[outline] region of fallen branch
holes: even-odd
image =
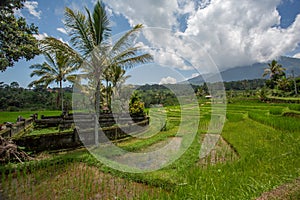
[[[0,136],[0,163],[4,163],[13,162],[17,161],[23,163],[23,161],[32,160],[32,158],[18,147],[12,140],[6,139]]]

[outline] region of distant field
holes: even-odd
[[[37,113],[38,113],[39,119],[41,115],[49,116],[50,115],[60,115],[61,113],[61,111],[27,111],[9,112],[2,112],[1,110],[0,115],[0,123],[7,122],[16,122],[16,121],[19,115],[26,119],[30,117],[32,114]]]

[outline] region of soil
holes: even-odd
[[[219,140],[216,145],[210,152],[207,156],[199,160],[199,165],[200,165],[204,167],[208,165],[214,165],[218,163],[224,163],[233,161],[238,159],[239,157],[239,156],[236,150],[221,136],[220,135]],[[202,142],[205,136],[204,134],[202,139],[201,137],[201,140]]]
[[[292,182],[282,185],[271,191],[263,193],[260,197],[255,200],[299,200],[300,198],[300,177]]]

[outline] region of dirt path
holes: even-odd
[[[158,142],[140,150],[137,152],[129,152],[123,155],[113,158],[113,160],[125,165],[144,170],[148,170],[157,169],[168,163],[180,149],[181,145],[182,139],[181,137],[171,137],[166,140]]]
[[[293,182],[282,185],[275,189],[271,191],[263,193],[260,197],[255,200],[299,200],[300,198],[300,178],[297,179],[293,181]]]
[[[204,166],[210,165],[214,165],[218,163],[223,163],[231,161],[237,160],[239,156],[237,152],[233,148],[222,136],[220,136],[218,142],[217,142],[215,147],[213,147],[213,148],[207,156],[199,160],[199,165]],[[201,137],[201,141],[202,143],[205,136],[206,135],[203,135],[202,139]]]

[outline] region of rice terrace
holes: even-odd
[[[299,38],[288,38],[295,43],[288,46],[277,46],[286,50],[278,52],[271,42],[264,44],[266,38],[274,40],[282,33],[282,38],[293,37],[300,19],[299,10],[290,10],[297,14],[294,22],[282,21],[275,24],[273,17],[280,19],[283,11],[297,7],[299,2],[256,3],[241,1],[239,6],[227,0],[222,3],[218,0],[206,1],[174,1],[176,9],[169,14],[163,1],[154,3],[142,0],[143,7],[137,2],[126,5],[120,1],[62,1],[60,7],[47,1],[7,0],[1,2],[0,65],[1,73],[7,75],[0,82],[0,199],[39,199],[176,199],[186,199],[287,200],[300,200],[300,69]],[[236,20],[242,30],[237,34],[233,33],[238,27],[230,21],[225,24],[217,16]],[[238,35],[248,32],[245,51],[236,49],[245,45]],[[225,12],[226,5],[235,10],[235,14]],[[203,21],[203,30],[198,30],[197,21]],[[164,23],[172,23],[171,29],[162,28]],[[220,12],[209,20],[205,17],[215,14],[214,8]],[[245,13],[244,8],[248,8],[247,15],[238,17],[238,13]],[[147,10],[160,10],[151,14],[151,21]],[[159,17],[162,27],[154,26]],[[244,27],[259,19],[253,27]],[[261,18],[259,8],[265,9]],[[47,15],[49,19],[45,25],[43,21]],[[230,44],[240,40],[240,45]],[[10,75],[10,70],[20,70]],[[253,17],[253,8],[258,17]],[[212,30],[209,23],[215,23]],[[30,71],[23,72],[21,68],[25,68]],[[140,21],[134,17],[138,13]],[[60,29],[53,26],[65,26]],[[275,45],[284,45],[278,41]],[[221,31],[226,26],[233,26]],[[266,33],[260,30],[263,26]],[[49,35],[41,31],[49,31]]]

